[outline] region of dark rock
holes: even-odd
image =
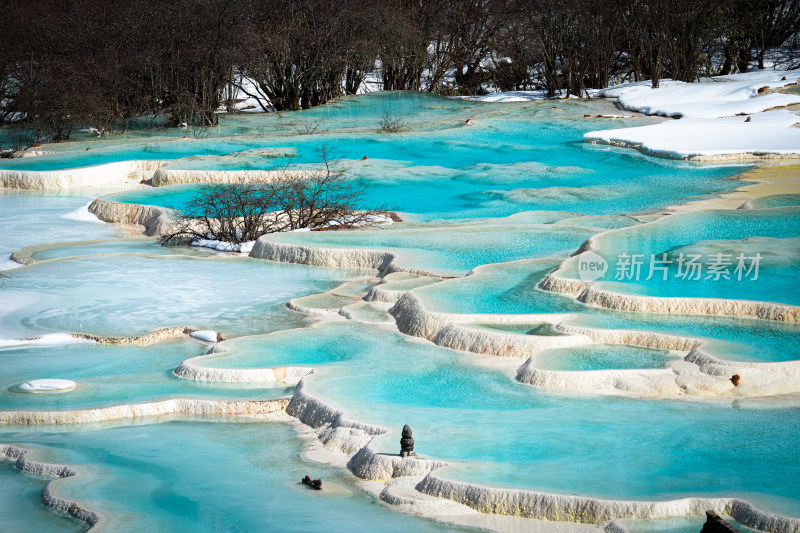
[[[312,480],[307,474],[301,481],[304,484],[316,490],[321,490],[321,486],[322,482],[321,479]]]
[[[414,440],[412,437],[412,433],[411,428],[407,425],[405,425],[402,431],[400,443],[401,447],[401,451],[400,456],[403,457],[412,456],[416,455],[414,451]]]
[[[700,533],[740,533],[739,531],[724,520],[716,513],[712,511],[706,511],[707,519]]]

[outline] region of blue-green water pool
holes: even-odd
[[[396,454],[402,424],[411,424],[420,454],[451,462],[442,475],[469,482],[602,497],[663,500],[692,495],[741,496],[768,510],[800,517],[799,464],[793,437],[800,433],[800,414],[795,400],[684,401],[559,395],[515,382],[511,375],[482,365],[482,358],[401,335],[393,327],[338,321],[307,327],[314,320],[286,309],[287,300],[330,290],[365,272],[287,264],[185,249],[155,250],[151,241],[125,238],[114,227],[93,222],[81,208],[108,189],[47,193],[0,191],[0,258],[24,247],[61,242],[34,250],[31,257],[48,262],[11,270],[0,281],[0,341],[60,332],[135,335],[164,326],[190,326],[223,332],[230,351],[199,360],[205,366],[239,368],[303,365],[315,367],[307,389],[358,420],[387,426],[389,433],[373,442],[379,450]],[[584,144],[581,135],[599,124],[582,116],[614,108],[606,101],[505,105],[479,104],[414,93],[382,93],[347,99],[307,112],[227,117],[203,139],[190,129],[145,131],[45,146],[56,154],[0,162],[0,168],[52,170],[138,159],[168,160],[170,168],[224,170],[317,167],[316,146],[327,141],[350,177],[366,187],[366,204],[386,200],[410,222],[352,232],[295,233],[272,236],[276,241],[314,246],[388,249],[399,266],[468,277],[432,282],[413,290],[428,310],[455,313],[572,313],[567,324],[647,330],[706,339],[705,348],[722,357],[752,361],[791,361],[800,350],[798,325],[722,317],[641,314],[589,308],[564,295],[542,291],[537,284],[589,238],[607,229],[629,228],[598,238],[600,251],[614,253],[635,245],[657,253],[733,250],[765,255],[761,278],[748,289],[706,285],[687,294],[796,302],[798,215],[790,199],[766,200],[754,210],[673,215],[655,224],[641,225],[667,206],[729,190],[739,184],[730,178],[747,167],[707,165],[653,158],[629,150]],[[302,445],[291,426],[275,422],[243,423],[241,418],[180,420],[164,418],[69,427],[5,426],[0,441],[33,445],[37,457],[78,467],[82,476],[57,483],[59,492],[109,516],[108,530],[434,531],[448,529],[414,517],[392,513],[358,490],[346,470],[300,458]],[[199,382],[176,378],[171,371],[185,359],[203,354],[208,346],[190,338],[142,346],[7,344],[0,349],[0,409],[74,409],[175,398],[273,398],[293,393],[282,385]],[[74,530],[86,526],[48,512],[37,502],[43,483],[2,463],[0,470],[0,529]],[[665,366],[666,352],[621,346],[594,346],[539,354],[547,367],[568,370]],[[115,196],[116,201],[182,207],[196,185],[136,190]],[[73,379],[79,387],[61,394],[23,394],[14,389],[20,382],[41,378]],[[694,519],[629,523],[631,531],[688,531],[699,523]],[[410,121],[401,134],[377,133],[377,122],[385,110]],[[625,284],[622,290],[658,295],[681,294],[673,286]],[[312,494],[297,482],[304,474],[324,478],[325,491]],[[558,333],[532,323],[511,331],[533,335]],[[638,126],[662,119],[641,118],[614,122],[615,126]],[[492,328],[488,322],[472,316],[473,327]],[[366,284],[344,289],[348,296],[368,288]]]

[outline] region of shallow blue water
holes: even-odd
[[[393,252],[396,257],[394,262],[398,267],[431,272],[443,275],[462,275],[481,265],[537,257],[568,254],[598,230],[585,228],[532,223],[528,225],[523,219],[516,224],[487,221],[465,225],[446,225],[435,229],[420,225],[410,226],[400,225],[356,231],[296,232],[269,235],[269,240],[276,242],[327,247],[363,248]]]
[[[761,209],[781,207],[796,206],[800,206],[800,194],[785,194],[783,195],[775,195],[758,198],[750,201],[751,206],[756,209]]]
[[[58,495],[78,500],[90,508],[103,511],[108,519],[107,528],[117,531],[285,531],[290,532],[326,531],[337,532],[368,531],[445,531],[453,529],[408,516],[396,514],[366,497],[336,467],[300,460],[301,445],[290,426],[280,423],[223,423],[186,421],[66,430],[59,428],[22,432],[6,429],[0,432],[0,441],[31,443],[37,445],[37,456],[50,461],[66,463],[82,472],[81,477],[59,482]],[[306,473],[323,480],[323,492],[310,491],[299,482]],[[6,476],[20,476],[18,472],[0,471],[0,488]]]
[[[800,271],[800,209],[790,207],[763,210],[710,211],[669,216],[653,224],[634,227],[600,236],[595,240],[598,253],[608,261],[609,268],[601,284],[611,290],[658,296],[675,296],[744,299],[794,304],[800,303],[800,288],[797,283]],[[691,257],[697,257],[698,270],[691,270],[688,262]],[[631,267],[634,255],[639,266]]]
[[[509,152],[499,145],[496,130],[484,132],[485,138],[472,134],[462,142],[453,144],[447,139],[437,144],[432,134],[404,137],[391,143],[365,139],[340,138],[332,141],[339,154],[372,148],[369,161],[351,161],[342,167],[365,189],[364,207],[387,204],[398,211],[412,213],[424,220],[507,216],[514,213],[531,210],[554,210],[593,214],[619,214],[651,210],[736,187],[736,183],[728,178],[743,169],[731,167],[700,167],[682,163],[654,161],[637,154],[603,151],[585,144],[574,144],[584,132],[579,128],[560,128],[544,135],[520,125],[519,129],[505,132],[511,142],[537,142],[537,146],[516,146]],[[196,190],[198,186],[179,186],[127,193],[115,199],[128,203],[159,205],[181,209]],[[317,163],[312,147],[307,146],[309,163]],[[299,143],[298,150],[303,153],[304,145]],[[671,187],[660,187],[667,180]]]
[[[86,190],[64,191],[25,191],[3,190],[0,198],[0,262],[12,253],[24,247],[40,244],[118,236],[119,232],[113,226],[64,218],[96,197],[99,192]]]
[[[318,334],[308,335],[309,329],[285,331],[270,335],[244,337],[224,342],[225,352],[204,359],[199,364],[210,367],[231,368],[246,368],[275,367],[285,365],[317,365],[345,361],[353,358],[355,354],[364,352],[370,348],[369,342],[363,338],[361,329],[353,324],[318,326],[313,330],[335,331],[335,334]]]
[[[59,243],[51,245],[46,245],[31,251],[31,259],[38,261],[88,255],[133,254],[156,255],[183,255],[201,257],[209,257],[217,254],[208,248],[192,247],[184,247],[176,248],[160,246],[155,239],[143,238],[133,238],[131,239],[124,239],[80,241],[73,243]]]
[[[390,427],[391,433],[377,445],[381,451],[393,452],[403,424],[411,424],[418,454],[458,461],[446,474],[476,482],[525,487],[617,498],[673,498],[689,494],[740,494],[778,511],[795,515],[800,512],[800,490],[794,481],[800,473],[800,463],[792,442],[784,437],[800,432],[800,409],[766,409],[735,405],[664,401],[654,402],[623,398],[577,398],[550,396],[513,381],[503,373],[474,366],[457,353],[408,340],[394,333],[379,335],[372,329],[368,334],[375,344],[371,351],[345,365],[326,367],[310,378],[310,389],[357,418]],[[375,352],[395,354],[389,359],[368,356]],[[351,379],[353,369],[370,379]]]
[[[227,258],[207,259],[188,257],[163,257],[115,255],[73,258],[37,264],[13,271],[13,275],[4,281],[4,297],[0,302],[0,336],[15,338],[34,336],[49,332],[92,333],[103,335],[136,335],[160,327],[184,326],[221,331],[227,336],[264,331],[274,316],[285,314],[284,304],[291,298],[326,291],[357,275],[357,271],[287,265],[245,258]]]
[[[36,345],[0,348],[0,357],[4,362],[4,371],[0,383],[0,410],[19,409],[53,410],[94,408],[126,403],[143,403],[176,397],[191,398],[274,398],[291,394],[292,390],[282,386],[270,387],[248,384],[235,384],[191,381],[175,377],[172,372],[183,360],[206,353],[208,345],[194,340],[171,340],[149,346],[125,345],[71,344],[51,347]],[[79,384],[73,391],[61,393],[27,393],[18,391],[17,386],[29,380],[46,378],[69,379]]]
[[[676,358],[670,356],[668,351],[643,348],[620,345],[607,345],[599,344],[572,348],[548,350],[535,356],[535,367],[556,370],[574,371],[608,369],[655,368],[663,368]]]
[[[0,460],[0,514],[4,531],[36,531],[44,533],[55,532],[78,532],[85,531],[86,527],[84,523],[74,519],[61,516],[43,506],[41,502],[41,491],[49,480],[33,474],[25,474],[15,468],[13,462]]]
[[[582,143],[582,134],[598,128],[598,122],[581,118],[590,105],[611,107],[607,102],[571,103],[556,111],[548,104],[502,105],[465,102],[428,95],[400,93],[381,93],[346,99],[321,109],[295,114],[229,117],[208,139],[183,139],[173,130],[156,131],[162,137],[143,137],[141,133],[48,146],[58,154],[0,161],[0,168],[48,170],[140,159],[171,160],[171,168],[240,169],[271,169],[320,164],[317,148],[326,143],[351,178],[366,187],[365,205],[390,204],[397,210],[416,214],[424,220],[505,216],[527,210],[554,210],[605,214],[647,211],[737,187],[737,182],[728,179],[745,167],[700,165],[652,158],[630,151]],[[120,201],[183,207],[193,187],[163,190],[125,194]],[[377,133],[377,123],[383,111],[414,118],[405,132],[398,134]],[[291,158],[253,153],[243,151],[273,148],[295,153]],[[314,124],[324,119],[315,135],[299,135],[304,126]],[[632,119],[614,127],[648,124],[649,119]],[[476,126],[464,126],[464,118],[474,118]]]
[[[697,337],[713,341],[713,352],[731,359],[749,361],[783,361],[796,359],[800,348],[800,324],[713,316],[622,312],[582,305],[571,297],[538,289],[538,283],[558,264],[557,260],[538,260],[512,263],[484,268],[477,274],[463,278],[449,280],[415,290],[415,294],[423,300],[425,307],[431,310],[469,314],[478,313],[520,314],[531,313],[572,313],[577,316],[570,320],[571,324],[600,328],[649,330],[670,334]]]

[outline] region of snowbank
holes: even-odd
[[[595,92],[599,96],[618,99],[620,105],[626,109],[652,114],[674,117],[682,119],[653,125],[624,129],[595,131],[584,134],[585,141],[635,148],[650,155],[673,158],[716,161],[760,159],[800,158],[800,128],[794,127],[800,120],[794,112],[774,109],[800,103],[800,95],[769,92],[774,89],[797,83],[800,78],[800,71],[790,71],[761,71],[704,79],[697,83],[687,83],[663,80],[659,88],[653,89],[648,82],[626,84]]]
[[[697,83],[687,83],[668,80],[662,81],[659,88],[653,89],[649,81],[617,86],[596,92],[598,96],[616,98],[623,107],[648,114],[675,117],[714,118],[755,113],[800,102],[800,95],[775,94],[758,95],[771,89],[779,88],[798,82],[800,71],[770,71],[766,70],[704,79]]]
[[[508,91],[493,93],[478,97],[471,97],[466,99],[470,100],[484,102],[504,103],[523,102],[527,102],[545,99],[548,98],[545,90],[531,90],[529,91]]]
[[[796,157],[800,155],[800,128],[794,127],[800,120],[800,116],[788,111],[776,110],[752,115],[748,117],[708,118],[685,118],[653,125],[630,128],[589,132],[584,135],[584,139],[590,142],[624,146],[638,149],[648,154],[674,158],[705,160]]]

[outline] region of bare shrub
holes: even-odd
[[[319,118],[308,122],[304,122],[296,124],[294,131],[296,135],[312,135],[325,132],[328,130],[321,127],[326,123],[328,117],[321,117]]]
[[[213,130],[213,126],[202,125],[196,124],[192,124],[189,128],[189,132],[194,139],[203,139],[208,138],[211,134]]]
[[[387,133],[398,133],[403,131],[407,128],[408,124],[399,117],[388,113],[387,110],[382,116],[378,123],[379,127],[379,131]]]
[[[286,169],[273,181],[258,183],[203,184],[178,217],[174,229],[161,237],[160,243],[164,245],[186,244],[202,239],[218,240],[238,244],[254,240],[264,234],[308,228],[313,230],[349,228],[377,224],[389,215],[389,208],[380,206],[372,209],[362,209],[366,189],[346,177],[346,172],[335,165],[327,146],[317,147],[324,169],[302,173],[290,173]]]

